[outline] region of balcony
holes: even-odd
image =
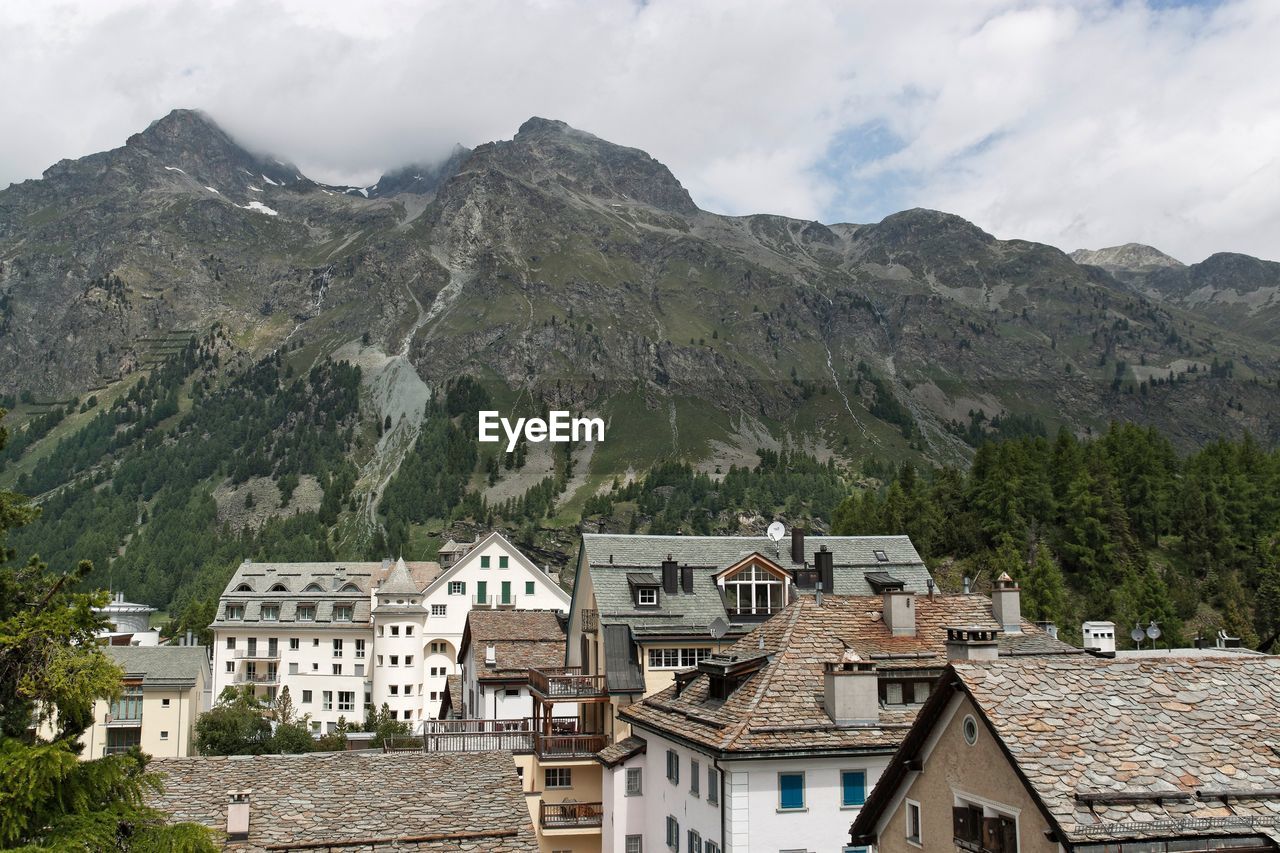
[[[536,751],[540,758],[591,758],[609,744],[609,736],[602,734],[537,734],[536,739]]]
[[[263,660],[267,661],[280,659],[280,655],[278,650],[243,649],[245,650],[235,650],[234,657],[238,660]]]
[[[141,745],[139,744],[130,744],[118,745],[108,745],[104,746],[103,754],[106,756],[126,753],[127,752],[132,749]]]
[[[560,668],[530,669],[528,673],[530,688],[545,699],[556,700],[571,700],[588,698],[603,698],[607,695],[604,675],[583,674],[581,667],[558,667]]]
[[[515,609],[517,598],[516,594],[510,594],[504,597],[500,595],[472,596],[472,606],[476,609]]]
[[[543,801],[540,804],[540,827],[545,830],[574,829],[587,829],[598,828],[602,826],[603,806],[602,802],[573,802],[551,803]]]
[[[594,609],[583,609],[581,619],[583,632],[593,633],[598,631],[599,623],[598,610]]]
[[[399,751],[414,747],[430,752],[510,751],[523,754],[536,753],[539,757],[553,759],[589,759],[610,743],[609,736],[602,734],[586,734],[573,731],[576,721],[554,721],[552,733],[537,732],[530,717],[501,720],[442,720],[424,721],[422,737],[412,742],[403,738],[383,747],[388,751]]]
[[[274,685],[279,683],[279,673],[270,671],[266,673],[245,673],[237,674],[234,681],[239,684]]]

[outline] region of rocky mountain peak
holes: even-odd
[[[162,118],[153,122],[144,130],[127,138],[125,150],[136,152],[170,170],[178,170],[196,180],[215,185],[222,191],[228,188],[239,188],[248,183],[286,185],[304,180],[296,167],[286,162],[252,153],[234,139],[203,111],[191,109],[175,109]]]
[[[1137,243],[1127,243],[1122,245],[1094,250],[1080,249],[1073,252],[1069,255],[1076,263],[1098,266],[1111,271],[1140,272],[1164,268],[1180,268],[1184,266],[1180,261],[1151,246]]]
[[[411,163],[383,174],[377,183],[368,188],[368,197],[373,198],[393,196],[402,193],[425,195],[434,193],[437,188],[455,174],[470,155],[470,149],[456,143],[449,155],[442,160],[424,160]]]

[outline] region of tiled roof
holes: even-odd
[[[841,660],[847,650],[878,665],[880,670],[923,670],[922,677],[946,667],[946,628],[962,625],[997,629],[989,599],[982,595],[916,596],[916,636],[893,636],[882,620],[882,596],[825,596],[821,607],[813,596],[804,596],[736,643],[728,652],[743,657],[759,654],[760,638],[769,661],[723,701],[710,698],[708,675],[698,674],[678,693],[675,685],[619,712],[622,718],[723,752],[764,752],[782,750],[862,749],[891,750],[900,743],[918,711],[919,705],[887,706],[881,709],[878,726],[836,726],[823,708],[824,664]],[[1079,650],[1053,639],[1029,622],[1023,622],[1023,634],[1000,637],[1000,654],[1084,654]]]
[[[468,660],[479,680],[510,680],[514,672],[523,677],[528,669],[564,666],[565,652],[565,633],[556,611],[544,610],[473,610],[469,612],[460,651]],[[486,647],[491,644],[495,646],[496,665],[490,666],[485,663]]]
[[[1280,825],[1280,754],[1280,658],[1225,655],[1219,657],[1122,659],[1079,658],[1035,661],[1005,660],[986,665],[956,662],[955,671],[1059,826],[1078,843],[1095,843],[1115,839],[1252,833],[1237,818],[1261,817],[1261,831],[1274,835]],[[1174,798],[1136,802],[1081,801],[1078,796],[1103,793],[1164,793]],[[1229,807],[1220,794],[1231,791]]]
[[[386,578],[377,588],[379,594],[417,594],[421,588],[415,583],[403,558],[397,560]]]
[[[877,577],[886,572],[904,583],[907,590],[926,591],[929,571],[906,536],[866,537],[809,536],[805,541],[806,563],[793,563],[788,542],[776,544],[766,537],[617,535],[613,534],[583,534],[583,547],[592,582],[601,624],[627,623],[636,639],[704,632],[717,617],[732,623],[713,576],[756,553],[788,571],[812,567],[812,555],[823,548],[832,553],[834,590],[837,595],[870,595],[876,592],[868,576]],[[693,592],[685,592],[681,585],[673,595],[660,590],[657,608],[636,607],[632,589],[643,574],[658,582],[661,565],[669,556],[681,566],[693,568]],[[751,626],[736,623],[729,633],[742,635]],[[877,560],[876,551],[884,552],[889,561]]]
[[[304,624],[339,628],[352,627],[366,630],[370,619],[370,590],[384,583],[395,567],[391,560],[378,562],[242,563],[224,589],[212,628],[227,628],[260,623],[262,604],[277,604],[280,609],[278,623],[287,626],[297,623],[296,614],[299,603],[315,605],[315,619]],[[432,562],[406,562],[405,567],[417,591],[424,589],[442,572],[439,564]],[[351,622],[335,622],[332,617],[334,604],[350,605],[354,609]],[[226,619],[228,604],[244,605],[244,617],[240,620]]]
[[[142,675],[144,688],[149,687],[179,689],[193,687],[203,672],[205,682],[209,682],[210,670],[208,646],[104,646],[103,651],[128,675]]]
[[[250,836],[246,842],[226,842],[222,849],[239,853],[296,847],[328,850],[328,844],[362,850],[443,851],[483,853],[536,853],[538,847],[527,806],[510,753],[437,753],[403,752],[386,754],[340,753],[155,759],[148,768],[163,775],[164,792],[149,796],[149,803],[179,821],[194,821],[213,828],[220,836],[225,831],[228,791],[250,790]]]
[[[644,738],[634,735],[612,743],[596,754],[596,758],[607,767],[612,767],[636,755],[644,753],[647,748],[647,742]]]

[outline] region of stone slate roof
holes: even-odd
[[[637,755],[644,753],[647,749],[647,741],[643,738],[634,735],[612,743],[597,753],[596,757],[605,767],[613,767]]]
[[[378,587],[378,594],[417,594],[421,588],[415,582],[409,571],[406,562],[402,558],[397,560],[387,577]]]
[[[511,753],[494,752],[458,753],[401,752],[384,754],[340,753],[155,759],[148,768],[163,775],[164,793],[149,795],[148,802],[178,821],[194,821],[210,827],[223,839],[229,791],[251,790],[250,835],[245,842],[224,842],[222,849],[238,853],[296,848],[327,849],[329,844],[342,845],[343,849],[493,853],[537,853],[538,846]]]
[[[262,604],[278,604],[280,608],[279,621],[271,624],[287,626],[298,624],[328,627],[357,627],[366,631],[370,620],[370,590],[386,583],[396,566],[388,560],[378,562],[257,563],[247,560],[239,566],[220,597],[218,613],[211,627],[224,628],[260,623]],[[406,562],[405,566],[416,592],[426,588],[441,572],[440,564],[432,562]],[[299,603],[312,604],[316,607],[316,620],[297,624],[296,613]],[[350,623],[333,621],[334,604],[352,605],[354,614]],[[227,604],[243,604],[245,611],[243,620],[227,620]],[[278,585],[283,586],[285,591],[270,591]]]
[[[956,662],[955,672],[1060,828],[1078,844],[1182,835],[1243,835],[1258,831],[1280,838],[1280,752],[1280,658],[1224,655],[1218,657],[1107,659],[1089,657],[1043,661],[1004,660],[986,665]],[[1177,796],[1164,801],[1082,803],[1078,794],[1160,792]],[[1233,818],[1257,817],[1268,825],[1252,830]],[[1220,794],[1231,791],[1229,807]]]
[[[555,610],[473,610],[469,612],[459,650],[460,659],[465,657],[480,681],[510,681],[514,678],[525,679],[528,669],[563,667],[565,658],[565,630]],[[496,665],[490,666],[485,663],[486,647],[490,644],[495,646]]]
[[[731,622],[713,577],[755,552],[789,571],[813,567],[811,563],[792,563],[789,540],[776,545],[765,536],[672,536],[583,534],[583,547],[595,594],[601,624],[627,623],[636,639],[687,634],[705,635],[708,626],[717,618]],[[806,560],[824,546],[833,556],[835,594],[844,595],[870,595],[876,592],[866,576],[888,573],[905,584],[905,589],[925,592],[930,573],[906,536],[860,537],[808,536],[805,542]],[[694,568],[693,593],[680,589],[673,595],[660,590],[657,608],[637,608],[632,593],[635,576],[647,574],[660,581],[661,564],[669,556],[682,566]],[[741,635],[750,625],[732,625],[730,633]],[[876,550],[884,552],[889,561],[877,560]]]
[[[971,626],[998,629],[988,597],[972,594],[915,598],[916,636],[893,636],[882,620],[882,596],[825,596],[821,607],[813,596],[803,596],[726,651],[742,658],[758,655],[761,637],[769,661],[722,702],[709,697],[709,675],[698,674],[679,692],[675,685],[619,711],[619,716],[644,729],[652,729],[722,753],[751,753],[803,750],[893,751],[901,742],[919,710],[919,704],[882,707],[878,726],[836,726],[823,708],[824,663],[841,661],[847,650],[877,664],[879,670],[921,670],[921,679],[940,672],[946,665],[946,627]],[[1082,651],[1052,638],[1031,623],[1023,621],[1023,635],[1000,636],[1000,655],[1084,655]]]
[[[105,654],[124,670],[126,676],[143,676],[143,688],[172,689],[188,689],[195,686],[202,673],[206,684],[210,681],[209,649],[205,646],[108,646],[102,647]]]

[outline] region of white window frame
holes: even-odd
[[[643,796],[643,768],[639,767],[624,768],[624,796],[630,797],[635,796]]]
[[[637,596],[636,600],[637,606],[650,607],[658,605],[658,591],[656,587],[641,587],[637,589]]]
[[[573,788],[572,777],[572,768],[566,767],[550,767],[544,769],[544,789],[549,790],[562,790]],[[552,774],[554,774],[557,780],[556,784],[551,784]]]
[[[443,604],[432,604],[430,610],[430,615],[433,617],[445,617],[447,614],[447,605]]]
[[[905,821],[904,832],[905,841],[912,846],[923,847],[923,825],[921,804],[917,801],[905,799],[904,816]],[[912,836],[912,817],[913,809],[915,814],[916,834]]]

